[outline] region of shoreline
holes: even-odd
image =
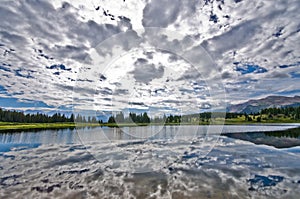
[[[226,121],[213,121],[211,122],[189,123],[149,123],[151,124],[145,123],[123,123],[119,124],[113,123],[106,123],[102,124],[96,123],[18,123],[4,122],[0,122],[0,133],[3,132],[26,131],[32,130],[63,129],[69,128],[72,129],[76,128],[95,127],[104,127],[115,128],[128,127],[151,126],[162,126],[160,125],[169,126],[178,126],[182,125],[186,126],[195,125],[201,125],[199,126],[206,125],[274,125],[281,124],[279,125],[287,124],[285,125],[294,124],[300,124],[300,121],[278,121],[256,122],[244,122],[238,121],[240,122]]]

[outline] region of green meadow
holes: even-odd
[[[68,128],[83,127],[90,126],[88,127],[102,126],[98,123],[70,123],[72,122],[66,123],[22,123],[4,122],[0,122],[0,131],[11,130],[27,130],[34,129],[61,129]]]

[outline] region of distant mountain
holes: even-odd
[[[252,112],[253,113],[259,112],[261,110],[266,108],[279,107],[296,106],[300,106],[300,96],[289,97],[281,96],[268,96],[268,97],[260,99],[254,100],[250,100],[241,104],[231,105],[227,107],[227,112],[246,113],[248,114]]]

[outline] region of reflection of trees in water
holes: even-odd
[[[282,131],[276,131],[268,132],[264,132],[264,135],[268,136],[279,137],[297,138],[300,138],[300,128],[293,128],[295,129],[290,129]]]
[[[255,144],[262,144],[276,147],[277,148],[287,148],[296,146],[300,146],[300,127],[298,128],[279,131],[262,132],[242,133],[233,133],[225,134],[226,136],[231,138],[243,140],[251,142]]]

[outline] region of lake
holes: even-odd
[[[300,194],[300,136],[299,124],[271,124],[269,125],[241,125],[181,126],[155,126],[112,128],[104,127],[73,129],[50,130],[0,133],[0,198],[7,198],[58,198],[203,198],[297,198]]]

